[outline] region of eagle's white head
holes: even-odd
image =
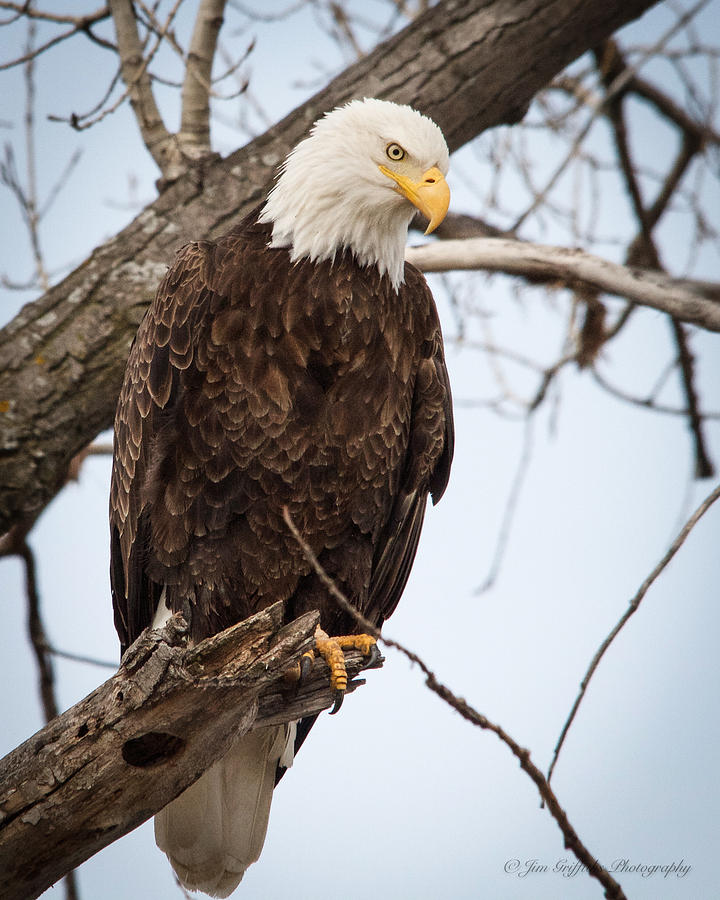
[[[376,99],[355,100],[326,114],[314,124],[308,137],[298,144],[285,160],[279,177],[261,213],[260,221],[273,224],[271,247],[289,247],[293,261],[307,256],[313,261],[333,260],[338,252],[350,248],[360,265],[377,265],[381,274],[387,273],[396,289],[402,283],[408,226],[418,208],[429,220],[428,234],[444,219],[451,196],[445,179],[449,166],[449,152],[441,131],[433,121],[410,107]]]

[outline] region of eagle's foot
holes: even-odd
[[[373,663],[377,661],[380,655],[376,645],[376,638],[366,634],[349,635],[330,637],[318,627],[315,640],[315,654],[322,657],[330,669],[330,686],[334,693],[334,704],[330,714],[334,714],[338,712],[342,704],[347,686],[347,674],[343,650],[358,649],[366,656],[371,657]]]
[[[335,714],[341,707],[347,687],[347,674],[343,650],[357,649],[370,659],[365,668],[371,668],[381,664],[383,660],[374,637],[366,634],[349,635],[330,637],[318,626],[315,633],[315,645],[313,649],[303,653],[299,662],[284,674],[287,681],[300,683],[309,675],[315,656],[323,657],[330,670],[330,686],[334,693],[334,704],[330,714]]]

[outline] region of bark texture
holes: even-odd
[[[575,248],[564,248],[497,237],[480,237],[444,241],[408,248],[405,258],[425,272],[441,272],[467,269],[514,274],[536,283],[545,282],[559,286],[594,288],[603,292],[620,296],[712,331],[720,332],[720,302],[712,296],[705,283],[676,279],[653,269],[623,266]]]
[[[573,60],[652,6],[656,0],[554,0],[445,0],[333,80],[328,86],[255,141],[223,160],[208,160],[179,179],[118,235],[96,249],[80,267],[35,302],[27,305],[0,336],[0,534],[19,521],[33,521],[63,484],[71,458],[111,422],[129,346],[143,313],[176,250],[190,239],[217,237],[262,198],[280,161],[320,114],[354,97],[373,96],[411,104],[436,119],[453,151],[488,127],[519,121],[537,91]]]
[[[318,661],[300,687],[286,680],[285,673],[313,643],[318,614],[311,612],[282,628],[283,604],[277,604],[188,650],[185,645],[185,622],[177,616],[161,631],[146,631],[128,651],[117,674],[0,761],[0,900],[30,900],[97,851],[141,824],[185,789],[226,752],[233,738],[255,728],[289,721],[327,709],[334,701],[325,664]],[[347,655],[348,676],[353,677],[364,665],[360,652]],[[363,682],[349,682],[349,691]]]

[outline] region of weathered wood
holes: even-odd
[[[299,688],[284,675],[313,641],[318,615],[312,612],[282,627],[282,604],[277,604],[188,650],[185,623],[175,616],[162,631],[146,631],[127,652],[117,674],[0,761],[0,900],[30,900],[106,845],[138,826],[180,793],[226,752],[233,739],[254,728],[288,721],[326,709],[334,703],[326,665],[318,663]],[[348,676],[353,677],[364,664],[360,653],[347,656]]]
[[[28,304],[0,334],[0,535],[17,522],[32,521],[64,483],[71,458],[110,424],[130,343],[142,315],[177,248],[189,240],[220,235],[236,219],[260,201],[278,164],[320,114],[354,97],[375,96],[413,105],[439,122],[453,151],[488,127],[519,120],[537,91],[574,59],[650,8],[657,0],[488,0],[444,0],[346,71],[276,126],[224,160],[215,160],[179,179],[119,234],[96,249],[84,263],[35,303]]]
[[[720,303],[710,295],[706,297],[700,293],[706,287],[703,283],[672,278],[664,273],[650,269],[620,265],[576,248],[559,247],[500,237],[473,237],[464,239],[443,241],[407,249],[406,259],[426,272],[477,270],[517,275],[535,283],[546,282],[557,287],[583,285],[636,302],[712,331],[720,333]]]

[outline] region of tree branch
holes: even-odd
[[[198,10],[187,58],[185,77],[182,88],[182,102],[181,123],[178,135],[178,143],[182,153],[189,158],[196,159],[211,153],[210,136],[210,101],[212,70],[218,35],[223,21],[223,16],[226,0],[202,0]]]
[[[122,77],[145,145],[165,178],[174,177],[176,161],[173,157],[173,137],[165,127],[153,94],[150,76],[147,70],[150,57],[144,58],[132,0],[110,0],[109,4],[115,27]]]
[[[35,897],[71,869],[154,814],[185,789],[226,752],[234,739],[255,728],[292,721],[332,706],[327,667],[319,661],[300,687],[287,681],[285,674],[313,643],[318,613],[309,613],[283,628],[283,605],[279,603],[191,648],[186,646],[187,627],[178,615],[161,631],[146,630],[126,653],[117,674],[0,761],[0,900],[25,900]],[[354,676],[366,661],[358,651],[347,656],[348,675]],[[364,682],[353,681],[350,690]]]
[[[666,176],[661,190],[650,208],[646,208],[642,197],[630,148],[624,112],[625,93],[611,98],[608,104],[608,117],[612,126],[619,163],[639,227],[638,233],[628,250],[627,261],[662,272],[663,266],[654,239],[653,230],[668,207],[686,172],[697,153],[702,149],[703,137],[695,128],[685,129],[674,118],[670,120],[682,133],[680,151]],[[695,453],[695,478],[705,478],[714,476],[714,467],[708,453],[699,401],[694,379],[694,363],[686,330],[677,317],[671,316],[670,325],[679,365],[682,387],[686,397],[688,410],[688,425],[692,435]],[[602,81],[607,90],[617,75],[628,67],[616,41],[610,40],[594,53]]]
[[[649,589],[676,555],[697,523],[716,501],[720,496],[720,485],[717,485],[690,517],[662,558],[654,568],[631,599],[626,610],[596,652],[580,684],[580,688],[553,752],[553,756],[548,770],[547,781],[551,779],[567,735],[573,723],[593,676],[606,652],[632,615],[636,612]]]
[[[303,538],[293,521],[287,508],[284,509],[284,519],[308,561],[339,606],[354,618],[362,629],[388,646],[396,649],[423,672],[428,688],[475,726],[492,732],[507,746],[518,760],[521,767],[534,783],[563,836],[566,848],[572,851],[591,876],[597,879],[605,888],[605,897],[611,900],[627,900],[620,885],[589,851],[578,836],[545,776],[533,762],[529,751],[521,746],[500,726],[490,720],[440,682],[434,673],[418,655],[395,640],[382,636],[379,629],[357,610],[324,569],[309,545]]]
[[[353,97],[376,96],[414,105],[439,122],[453,151],[488,127],[517,120],[538,90],[569,62],[654,4],[652,0],[614,0],[599,5],[595,0],[559,0],[550,7],[539,0],[494,0],[479,7],[476,0],[443,0],[339,77],[272,129],[229,157],[209,163],[201,173],[191,171],[177,181],[117,236],[96,249],[90,258],[37,302],[28,305],[0,335],[0,534],[19,518],[34,519],[63,483],[70,459],[110,424],[130,344],[141,317],[175,250],[189,239],[215,237],[260,201],[278,165],[320,114]]]
[[[558,286],[573,287],[580,283],[614,295],[625,297],[635,303],[668,313],[682,321],[700,326],[712,331],[720,331],[720,303],[695,290],[704,291],[704,286],[689,280],[674,279],[662,273],[642,268],[622,266],[575,248],[563,248],[501,238],[471,238],[466,240],[440,241],[407,249],[406,259],[426,272],[440,272],[461,269],[470,270],[479,269],[519,276],[534,282],[545,281]]]

